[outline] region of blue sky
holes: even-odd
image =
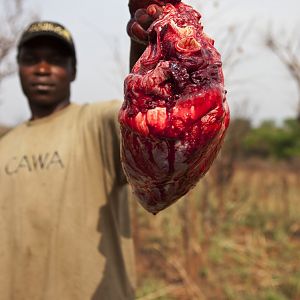
[[[240,110],[249,115],[256,123],[264,119],[274,119],[280,121],[285,118],[294,116],[297,98],[297,92],[296,85],[290,77],[288,73],[275,56],[264,47],[264,37],[270,25],[283,42],[288,34],[295,33],[295,38],[300,41],[298,12],[300,11],[300,0],[254,0],[250,1],[222,0],[220,5],[216,6],[217,1],[205,1],[187,0],[186,3],[195,6],[201,11],[204,30],[215,39],[217,48],[222,52],[222,37],[229,26],[237,28],[247,33],[242,40],[243,52],[240,56],[240,62],[233,71],[225,70],[226,87],[228,91],[228,100],[234,116]],[[114,98],[122,99],[123,79],[128,69],[128,62],[129,42],[125,30],[128,19],[127,0],[113,0],[107,1],[91,0],[85,1],[71,0],[28,0],[28,7],[32,7],[39,15],[41,19],[54,20],[62,23],[69,28],[73,35],[76,44],[78,60],[78,76],[72,87],[72,101],[80,103],[99,101],[103,101]],[[24,120],[30,116],[26,101],[20,89],[17,75],[12,77],[3,82],[0,91],[0,123],[11,125]]]

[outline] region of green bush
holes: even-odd
[[[300,157],[300,124],[297,120],[287,119],[279,126],[273,121],[264,121],[257,127],[250,127],[245,134],[240,137],[241,150],[243,157],[251,157],[270,158],[282,160],[288,160],[294,158]],[[238,124],[242,124],[240,120]]]

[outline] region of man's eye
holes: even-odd
[[[24,56],[23,55],[20,59],[20,62],[24,64],[33,64],[37,63],[38,59],[34,56],[28,55]]]
[[[48,59],[49,63],[60,65],[64,64],[66,59],[65,58],[65,57],[58,55],[54,55],[56,56],[52,56]]]

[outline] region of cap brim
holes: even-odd
[[[27,34],[23,36],[18,45],[18,49],[20,49],[24,44],[28,43],[28,42],[40,37],[50,37],[59,41],[64,45],[65,45],[72,55],[75,57],[75,51],[74,46],[65,40],[65,39],[54,33],[49,31],[46,31],[42,32],[35,32],[27,33]]]

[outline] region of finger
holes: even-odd
[[[143,42],[147,42],[148,40],[148,35],[147,31],[142,28],[141,25],[139,25],[136,21],[131,28],[133,36],[139,40],[139,41]]]
[[[163,9],[161,6],[154,4],[152,4],[148,6],[146,10],[147,14],[153,18],[153,19],[157,19],[161,13],[162,13]]]
[[[144,15],[147,15],[147,10],[143,8],[139,9],[135,12],[134,17],[134,18],[138,19],[136,18],[139,18]]]
[[[138,9],[146,9],[149,5],[153,4],[157,4],[161,6],[164,5],[166,1],[162,0],[130,0],[129,3],[129,8],[131,15],[131,17],[133,17],[135,13]]]
[[[143,27],[143,29],[147,30],[150,25],[151,25],[154,20],[153,17],[152,17],[148,14],[146,9],[140,9],[135,13],[134,17],[137,22]]]
[[[132,39],[138,42],[143,44],[147,44],[148,42],[148,33],[134,20],[132,20],[128,23],[127,28],[127,32],[128,34],[131,38]]]
[[[137,10],[134,16],[134,17],[143,29],[147,30],[156,18],[157,19],[162,12],[162,8],[157,5],[151,5],[145,9],[141,9]]]

